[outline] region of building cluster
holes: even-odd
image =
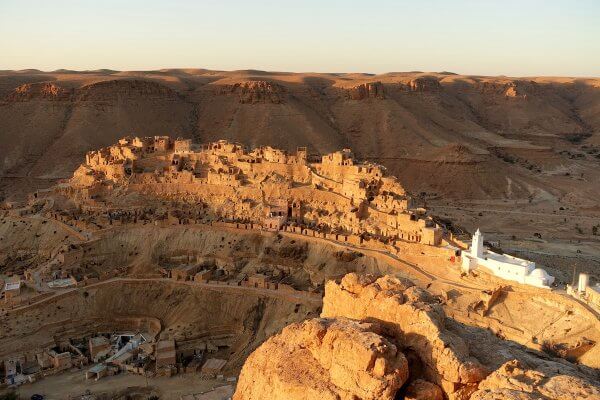
[[[197,263],[178,265],[171,268],[161,268],[161,273],[163,277],[178,281],[187,281],[208,284],[235,286],[263,289],[284,291],[292,293],[297,292],[290,280],[288,276],[284,276],[279,270],[279,274],[265,274],[261,273],[249,274],[241,273],[232,275],[224,269]]]
[[[0,377],[3,377],[2,382],[8,385],[17,385],[30,382],[34,382],[45,377],[53,375],[74,368],[80,368],[88,364],[89,359],[84,353],[85,350],[81,343],[71,343],[71,340],[57,345],[53,344],[44,349],[39,349],[25,354],[21,354],[5,359],[0,364]]]
[[[388,176],[384,167],[376,164],[357,161],[350,150],[346,149],[321,156],[309,155],[306,148],[298,148],[294,154],[267,146],[260,147],[250,150],[239,144],[222,141],[196,146],[188,139],[172,139],[167,136],[141,138],[123,138],[115,145],[87,153],[85,164],[81,165],[68,185],[63,185],[56,189],[77,200],[84,206],[103,205],[116,186],[125,187],[132,191],[171,199],[184,198],[198,206],[192,213],[195,221],[199,218],[256,223],[268,230],[280,230],[285,225],[296,225],[327,232],[374,236],[386,241],[397,240],[440,246],[443,242],[443,231],[432,219],[420,214],[414,210],[411,200],[394,177]]]
[[[214,357],[223,349],[229,347],[229,341],[218,337],[193,342],[191,346],[186,344],[179,346],[175,340],[171,339],[154,340],[148,333],[139,333],[135,334],[113,334],[110,340],[105,336],[97,336],[89,339],[89,348],[90,358],[94,365],[86,371],[86,378],[98,380],[107,375],[122,372],[133,373],[148,376],[172,376],[179,373],[197,373],[206,378],[214,378],[220,375],[223,368],[227,363],[226,359]]]
[[[522,259],[506,254],[500,254],[484,248],[484,240],[479,228],[473,236],[470,251],[462,252],[462,269],[466,274],[477,268],[486,270],[494,275],[503,279],[542,288],[548,288],[554,281],[554,277],[550,275],[543,269],[537,268],[534,262]]]
[[[75,369],[82,370],[86,379],[97,380],[120,373],[130,373],[148,376],[171,376],[181,373],[196,373],[205,378],[215,378],[220,376],[227,361],[222,355],[229,346],[229,339],[217,337],[194,341],[191,346],[184,344],[179,347],[174,339],[155,340],[154,336],[147,332],[122,332],[101,334],[81,339],[74,339],[46,349],[7,358],[0,365],[0,374],[5,385],[17,385],[33,382],[63,371]]]

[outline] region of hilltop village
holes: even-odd
[[[446,286],[439,301],[452,302],[453,290],[472,291],[476,295],[466,304],[457,304],[453,317],[467,321],[474,318],[503,338],[526,339],[528,345],[542,348],[537,336],[503,324],[499,319],[485,320],[489,310],[507,291],[506,281],[530,287],[533,293],[550,292],[555,279],[530,261],[484,249],[483,235],[477,230],[470,245],[458,239],[423,208],[417,207],[398,181],[381,165],[358,161],[349,148],[323,155],[310,154],[304,147],[292,154],[268,146],[251,149],[224,140],[200,145],[188,140],[158,136],[122,138],[117,144],[89,153],[70,179],[31,194],[26,204],[5,204],[0,224],[48,225],[50,220],[67,233],[53,246],[33,254],[23,251],[0,260],[16,265],[11,276],[4,276],[1,311],[16,318],[46,305],[69,300],[70,296],[122,286],[182,284],[189,290],[224,291],[242,296],[263,296],[294,305],[294,314],[304,307],[308,315],[320,306],[325,278],[345,275],[320,273],[298,274],[284,259],[302,264],[308,251],[295,240],[313,240],[344,246],[333,257],[348,263],[366,255],[404,265],[428,286],[438,278]],[[0,358],[4,357],[3,373],[6,384],[24,383],[75,367],[83,368],[87,379],[97,379],[123,372],[160,376],[194,372],[206,377],[236,381],[228,363],[236,357],[244,358],[252,347],[235,342],[244,328],[218,328],[197,337],[188,332],[165,331],[160,319],[134,318],[135,322],[119,323],[117,329],[97,320],[83,329],[75,324],[52,325],[53,339],[41,340],[34,349],[11,349],[0,344]],[[206,256],[208,244],[200,251],[172,249],[170,241],[183,240],[168,235],[160,245],[162,253],[153,255],[158,268],[152,271],[128,266],[126,261],[143,250],[121,240],[119,254],[109,259],[106,237],[120,227],[131,229],[163,228],[228,230],[269,236],[277,243],[285,233],[288,243],[277,248],[262,248],[263,257],[277,258],[281,264],[255,267]],[[577,289],[569,289],[578,302],[600,308],[600,292],[584,278]],[[220,235],[211,248],[235,247],[242,253],[242,245]],[[496,288],[488,291],[476,274],[490,274]],[[576,342],[573,352],[585,353],[595,342]],[[18,337],[16,332],[0,335],[0,340]]]
[[[347,236],[367,235],[387,240],[400,240],[438,246],[442,244],[442,230],[429,218],[421,218],[417,210],[413,210],[410,199],[395,178],[387,176],[383,166],[367,163],[358,163],[350,150],[346,149],[319,157],[309,155],[306,148],[299,148],[295,154],[268,147],[260,147],[250,151],[239,144],[222,141],[194,147],[189,139],[172,139],[168,137],[122,138],[118,144],[86,154],[86,162],[75,173],[73,178],[64,188],[64,193],[81,202],[82,207],[99,205],[117,187],[126,187],[131,191],[182,200],[194,206],[179,216],[181,220],[223,221],[258,225],[265,229],[276,231],[288,226]],[[122,206],[136,204],[114,204]]]

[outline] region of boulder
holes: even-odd
[[[430,382],[420,379],[418,379],[410,383],[406,390],[406,393],[404,399],[407,400],[443,400],[443,393],[440,387]]]
[[[384,276],[377,279],[372,276],[349,273],[338,283],[330,281],[326,284],[321,318],[344,317],[358,320],[379,322],[404,346],[403,350],[413,353],[417,356],[422,367],[419,372],[422,375],[415,378],[423,378],[440,386],[449,398],[465,398],[477,387],[477,383],[484,379],[488,372],[478,361],[470,356],[468,347],[462,339],[444,328],[445,313],[438,303],[418,289],[411,289],[415,286],[408,281],[390,276]]]
[[[406,381],[409,373],[407,359],[398,349],[396,345],[381,335],[381,328],[378,324],[353,321],[342,318],[331,319],[321,318],[290,325],[261,345],[247,360],[242,369],[236,391],[233,400],[286,399],[338,399],[393,399],[397,391]]]

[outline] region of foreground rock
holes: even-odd
[[[326,285],[321,318],[290,325],[279,334],[269,339],[248,358],[241,372],[234,400],[291,399],[342,399],[467,400],[527,400],[531,399],[548,400],[600,400],[600,392],[597,383],[592,383],[574,365],[562,360],[553,360],[530,354],[530,362],[508,361],[492,373],[470,354],[469,347],[462,337],[451,331],[451,325],[437,301],[429,292],[415,286],[409,281],[389,276],[378,278],[350,273],[338,283],[331,281]]]
[[[417,379],[410,384],[407,389],[405,395],[404,400],[443,400],[443,394],[440,388],[436,385],[432,383],[425,381],[421,379]]]
[[[234,399],[239,400],[262,399],[320,399],[393,399],[396,392],[408,379],[408,361],[395,345],[380,334],[381,328],[378,324],[357,322],[345,319],[313,319],[301,323],[293,324],[284,329],[281,334],[272,337],[248,358],[242,370]]]
[[[464,398],[476,389],[478,384],[489,372],[475,359],[470,356],[468,347],[462,339],[444,328],[445,315],[440,305],[435,302],[429,293],[415,286],[409,281],[387,276],[377,279],[370,275],[362,276],[353,273],[345,276],[339,284],[333,281],[327,282],[321,317],[331,317],[338,316],[360,320],[375,320],[381,322],[387,329],[406,350],[414,355],[415,362],[411,370],[415,378],[423,378],[441,386],[449,398]]]
[[[472,395],[471,400],[497,400],[504,399],[509,400],[542,399],[565,400],[600,400],[600,390],[595,386],[577,377],[565,375],[550,376],[540,371],[527,369],[515,360],[506,363],[480,383],[479,390]]]
[[[326,286],[321,319],[290,326],[279,335],[270,339],[249,357],[241,373],[236,400],[278,398],[279,393],[286,393],[285,398],[335,398],[377,399],[394,398],[394,394],[407,380],[409,374],[413,381],[406,394],[414,399],[442,397],[442,391],[451,399],[465,399],[477,389],[477,384],[489,373],[478,361],[470,357],[467,344],[444,327],[444,312],[431,295],[408,281],[388,276],[377,279],[371,275],[362,276],[352,273],[345,276],[340,283],[330,281]]]

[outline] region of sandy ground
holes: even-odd
[[[84,394],[88,390],[93,393],[114,392],[129,388],[141,388],[148,387],[158,392],[161,400],[178,400],[185,395],[206,393],[217,387],[226,385],[225,380],[204,380],[195,375],[179,375],[169,378],[164,377],[158,378],[146,378],[142,376],[133,374],[122,374],[104,378],[98,381],[86,380],[84,371],[76,370],[50,377],[37,382],[20,387],[18,391],[22,398],[28,398],[35,393],[42,394],[49,400],[63,400],[73,396]],[[223,400],[227,398],[229,391],[224,388],[208,394],[202,400]]]
[[[470,232],[480,228],[484,234],[485,240],[493,242],[505,252],[532,260],[555,276],[558,284],[570,283],[579,272],[588,272],[594,281],[600,280],[600,236],[592,234],[593,226],[600,224],[600,209],[578,209],[553,200],[540,201],[531,203],[511,201],[461,202],[449,202],[441,200],[429,203],[429,208],[434,215],[451,220],[456,224]]]

